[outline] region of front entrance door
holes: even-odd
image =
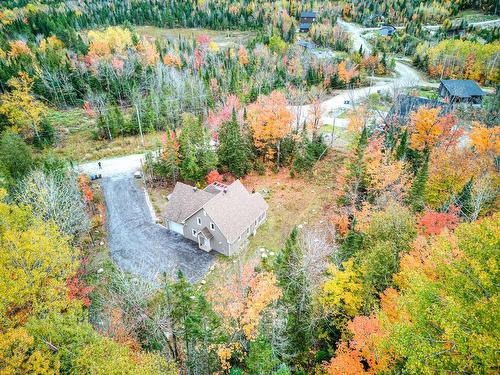
[[[204,235],[200,234],[198,237],[199,245],[200,249],[207,251],[210,251],[211,249],[210,242]]]

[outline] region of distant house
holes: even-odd
[[[474,80],[442,80],[438,92],[439,92],[439,96],[443,98],[448,102],[452,104],[458,103],[462,103],[481,104],[483,97],[485,93]]]
[[[204,189],[200,189],[178,182],[169,198],[165,216],[169,229],[176,232],[193,241],[197,242],[200,249],[207,251],[214,250],[228,256],[235,254],[247,240],[249,236],[254,234],[259,226],[266,220],[268,205],[259,193],[249,193],[238,179],[230,185],[226,185],[215,182]]]
[[[382,36],[392,36],[396,33],[396,29],[394,26],[390,25],[384,25],[380,28],[379,33]]]
[[[308,33],[311,27],[311,24],[309,23],[300,23],[299,27],[299,31],[302,33]]]
[[[300,15],[300,20],[299,31],[302,32],[309,32],[310,28],[312,24],[316,19],[316,13],[312,11],[302,11]]]
[[[440,114],[445,114],[449,112],[450,108],[449,104],[442,101],[408,95],[404,94],[400,94],[396,99],[393,105],[387,114],[385,122],[391,126],[397,127],[405,125],[409,122],[411,113],[418,110],[420,107],[433,108],[441,108]]]

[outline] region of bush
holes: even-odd
[[[4,132],[0,139],[0,167],[1,173],[9,185],[12,184],[21,179],[30,171],[34,164],[31,151],[22,138],[17,134],[10,132]]]
[[[54,145],[56,138],[56,131],[52,123],[46,118],[41,121],[40,128],[39,136],[34,138],[33,145],[38,148],[41,149]]]

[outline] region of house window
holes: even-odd
[[[197,224],[200,225],[202,224],[202,221],[200,217],[197,217]]]
[[[210,228],[211,230],[215,230],[215,226],[214,223],[210,223]]]
[[[251,233],[250,232],[250,227],[248,227],[246,231],[247,234]]]
[[[238,241],[241,241],[241,234],[238,238]]]
[[[192,234],[195,238],[197,235],[197,231],[194,229],[192,229]]]

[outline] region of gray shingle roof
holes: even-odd
[[[269,206],[259,193],[249,193],[239,180],[237,180],[231,184],[227,186],[226,191],[215,188],[209,186],[203,190],[196,189],[191,186],[178,182],[175,187],[169,199],[166,211],[166,219],[179,223],[183,222],[203,208],[207,214],[217,226],[228,241],[230,243],[234,242],[251,224],[255,222],[258,218]]]
[[[202,208],[205,203],[214,197],[213,193],[198,189],[183,183],[178,182],[175,186],[174,190],[170,196],[165,215],[167,220],[173,221],[181,224],[184,221],[200,209]]]
[[[473,96],[484,96],[485,94],[476,82],[472,80],[441,80],[441,82],[448,91],[450,95],[456,97],[465,98]]]
[[[249,193],[239,180],[237,180],[227,187],[227,192],[223,192],[214,196],[212,199],[205,203],[203,207],[207,214],[214,222],[225,236],[229,243],[233,242],[268,208],[268,205],[259,193]]]
[[[311,25],[310,23],[300,23],[299,28],[302,29],[310,29]]]
[[[449,112],[449,105],[446,103],[441,101],[420,97],[412,96],[410,95],[400,94],[396,99],[387,116],[387,120],[395,120],[401,124],[403,124],[407,121],[409,116],[411,112],[417,111],[422,106],[429,108],[433,108],[442,107],[441,115]]]
[[[300,13],[300,17],[303,18],[314,18],[316,17],[316,13],[313,11],[303,11]]]
[[[214,237],[212,233],[207,229],[209,228],[204,227],[200,232],[203,236],[209,240]]]

